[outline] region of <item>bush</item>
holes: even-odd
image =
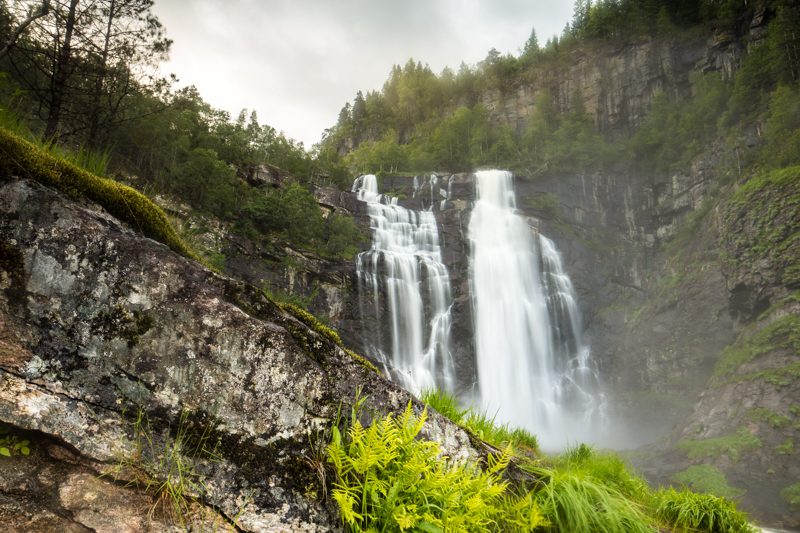
[[[321,211],[312,193],[305,187],[293,181],[284,187],[264,195],[260,195],[253,199],[245,209],[246,214],[250,216],[256,227],[263,232],[276,232],[288,239],[293,244],[309,247],[323,236],[323,226],[324,222]]]
[[[322,253],[330,257],[346,259],[351,260],[367,240],[365,235],[355,222],[353,218],[347,216],[334,213],[329,216],[325,230],[326,236],[325,243],[322,248]]]

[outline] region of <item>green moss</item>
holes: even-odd
[[[364,357],[345,347],[337,332],[322,323],[311,313],[291,303],[278,303],[277,305],[284,311],[293,316],[317,333],[326,338],[344,350],[346,354],[356,361],[360,365],[370,370],[380,374],[378,368]],[[296,339],[302,339],[303,347],[306,351],[311,350],[305,341],[302,332],[294,331],[289,330]]]
[[[784,488],[781,492],[781,496],[787,503],[793,507],[800,507],[800,481],[799,483],[795,483]]]
[[[791,313],[775,320],[763,328],[758,323],[750,326],[741,334],[735,343],[725,349],[716,365],[712,379],[712,384],[720,384],[733,380],[737,381],[742,380],[743,376],[737,374],[738,369],[743,365],[766,353],[781,349],[791,350],[795,353],[800,353],[800,316]]]
[[[720,470],[713,466],[709,465],[694,465],[672,476],[671,481],[676,484],[691,489],[692,491],[712,494],[720,497],[729,498],[737,498],[743,495],[745,491],[729,485],[725,476]]]
[[[794,441],[790,436],[781,444],[775,447],[776,452],[781,455],[794,455]]]
[[[158,240],[180,254],[198,260],[197,256],[180,238],[170,224],[164,212],[148,198],[134,189],[109,179],[99,177],[65,160],[53,156],[35,145],[0,127],[0,180],[11,180],[14,176],[32,179],[66,193],[87,198],[99,204],[116,217],[127,222],[148,237]]]
[[[753,408],[748,413],[748,417],[753,420],[767,422],[773,429],[781,429],[786,427],[791,423],[791,419],[788,417],[775,412],[766,408]]]
[[[786,286],[796,286],[800,281],[800,268],[796,259],[800,253],[800,166],[794,166],[754,175],[733,194],[724,211],[721,238],[724,251],[723,264],[728,271],[748,271],[758,268],[765,262],[771,266],[771,270],[779,275],[779,281]]]
[[[706,439],[681,439],[677,444],[677,448],[686,453],[689,459],[716,458],[724,455],[730,457],[734,462],[738,460],[742,453],[761,447],[762,443],[758,437],[750,433],[746,429],[742,429],[735,434]]]

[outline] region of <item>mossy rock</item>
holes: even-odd
[[[734,282],[750,285],[758,283],[793,288],[800,287],[800,165],[754,175],[735,192],[727,203],[724,211],[721,236],[723,267]]]
[[[99,204],[114,216],[128,223],[146,236],[162,242],[178,253],[196,260],[200,260],[180,237],[171,226],[164,212],[146,196],[132,188],[109,179],[96,176],[69,162],[51,155],[44,150],[5,129],[0,128],[0,180],[5,181],[18,177],[31,179],[71,195],[85,197]]]
[[[326,338],[336,345],[344,350],[346,354],[362,366],[379,374],[381,373],[376,366],[364,357],[345,347],[338,333],[329,327],[323,324],[312,314],[296,305],[289,303],[279,303],[278,305],[281,309],[294,317],[320,335]],[[294,332],[289,332],[296,336]]]

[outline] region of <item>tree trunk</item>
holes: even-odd
[[[96,145],[99,132],[101,107],[100,100],[105,79],[111,38],[112,37],[113,23],[116,16],[115,10],[116,6],[116,0],[111,0],[110,4],[103,49],[101,55],[97,78],[96,78],[93,92],[92,105],[93,105],[90,118],[90,125],[88,137],[88,145],[94,148],[100,148]]]
[[[45,138],[55,138],[59,129],[60,117],[66,85],[69,75],[71,55],[71,42],[75,24],[77,7],[79,0],[71,0],[66,20],[64,40],[62,45],[57,55],[50,91],[50,103],[45,132]]]

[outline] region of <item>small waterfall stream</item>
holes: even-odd
[[[414,392],[435,388],[448,391],[453,391],[454,370],[450,350],[450,310],[452,301],[448,271],[441,259],[437,224],[432,212],[409,210],[397,205],[397,199],[379,194],[375,175],[363,175],[356,179],[352,187],[359,199],[367,203],[372,235],[372,248],[357,256],[356,271],[360,290],[371,294],[377,317],[383,314],[381,306],[382,294],[386,294],[388,331],[376,332],[377,343],[371,345],[371,355],[389,365],[397,372],[405,388]],[[382,342],[388,333],[389,343]]]
[[[581,339],[582,328],[571,282],[563,270],[560,257],[552,241],[541,235],[535,235],[523,218],[517,215],[511,172],[492,170],[475,173],[477,198],[469,224],[471,246],[471,283],[480,405],[491,415],[496,414],[497,421],[527,428],[537,435],[542,446],[547,449],[563,448],[567,444],[592,439],[603,403],[589,349]]]

